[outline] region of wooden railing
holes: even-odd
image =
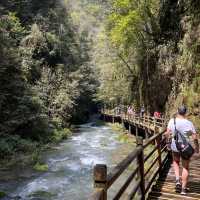
[[[107,200],[107,196],[108,190],[124,171],[129,167],[131,163],[135,162],[135,168],[131,173],[128,178],[112,198],[114,200],[120,199],[130,185],[131,184],[132,189],[129,193],[127,199],[132,200],[137,193],[140,197],[140,199],[144,200],[148,193],[155,179],[163,167],[167,160],[168,154],[166,150],[166,145],[165,140],[162,136],[163,132],[150,137],[143,145],[143,139],[140,137],[137,138],[137,145],[135,149],[108,174],[107,173],[107,166],[98,164],[94,168],[94,191],[89,200]],[[147,148],[151,152],[146,153]],[[151,162],[148,161],[151,160]]]
[[[132,124],[140,124],[148,127],[157,128],[164,128],[166,127],[166,123],[167,119],[163,118],[157,118],[147,115],[141,116],[143,117],[134,114],[132,115],[122,112],[120,114],[116,114],[113,110],[103,110],[101,113],[105,115],[111,116],[114,117],[120,117],[122,120],[130,122]]]

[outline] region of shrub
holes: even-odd
[[[13,153],[13,147],[7,143],[9,142],[6,141],[6,139],[1,139],[0,142],[0,156],[1,158],[5,158]]]
[[[5,158],[10,156],[17,152],[24,152],[24,153],[28,152],[32,152],[37,147],[38,143],[28,140],[24,139],[17,135],[12,135],[10,136],[5,136],[0,139],[0,156],[1,158]]]
[[[65,128],[63,129],[55,129],[53,135],[51,139],[51,141],[57,143],[64,139],[65,139],[69,138],[67,137],[71,135],[71,131],[69,129]]]
[[[0,191],[0,198],[4,198],[6,195],[6,193],[2,191]]]
[[[42,171],[43,172],[48,171],[48,165],[46,164],[36,163],[33,168],[38,171]]]

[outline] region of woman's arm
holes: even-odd
[[[166,133],[165,131],[164,136],[168,139],[170,139],[172,136],[172,131],[171,130],[167,128]]]
[[[197,133],[193,133],[192,135],[193,141],[194,139],[195,153],[199,153],[199,145],[198,138],[199,138]]]

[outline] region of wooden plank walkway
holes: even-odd
[[[171,199],[172,200],[200,200],[200,160],[193,160],[192,162],[191,160],[190,170],[190,174],[188,186],[190,189],[186,196],[181,195],[180,193],[176,193],[175,190],[175,177],[173,167],[171,163],[168,163],[168,165],[161,174],[161,175],[158,179],[155,184],[152,188],[152,190],[149,195],[148,200],[167,200]]]

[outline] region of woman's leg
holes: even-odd
[[[186,188],[187,186],[188,179],[189,175],[189,164],[190,160],[186,160],[182,159],[182,164],[183,168],[182,175],[182,188]]]
[[[175,174],[176,179],[175,186],[175,191],[178,193],[182,192],[181,191],[181,186],[180,179],[179,168],[180,158],[180,154],[175,152],[172,152],[173,160],[173,166]]]
[[[180,154],[176,152],[172,152],[173,162],[173,166],[175,173],[176,181],[179,180],[180,175],[179,172],[179,168],[180,158]]]

